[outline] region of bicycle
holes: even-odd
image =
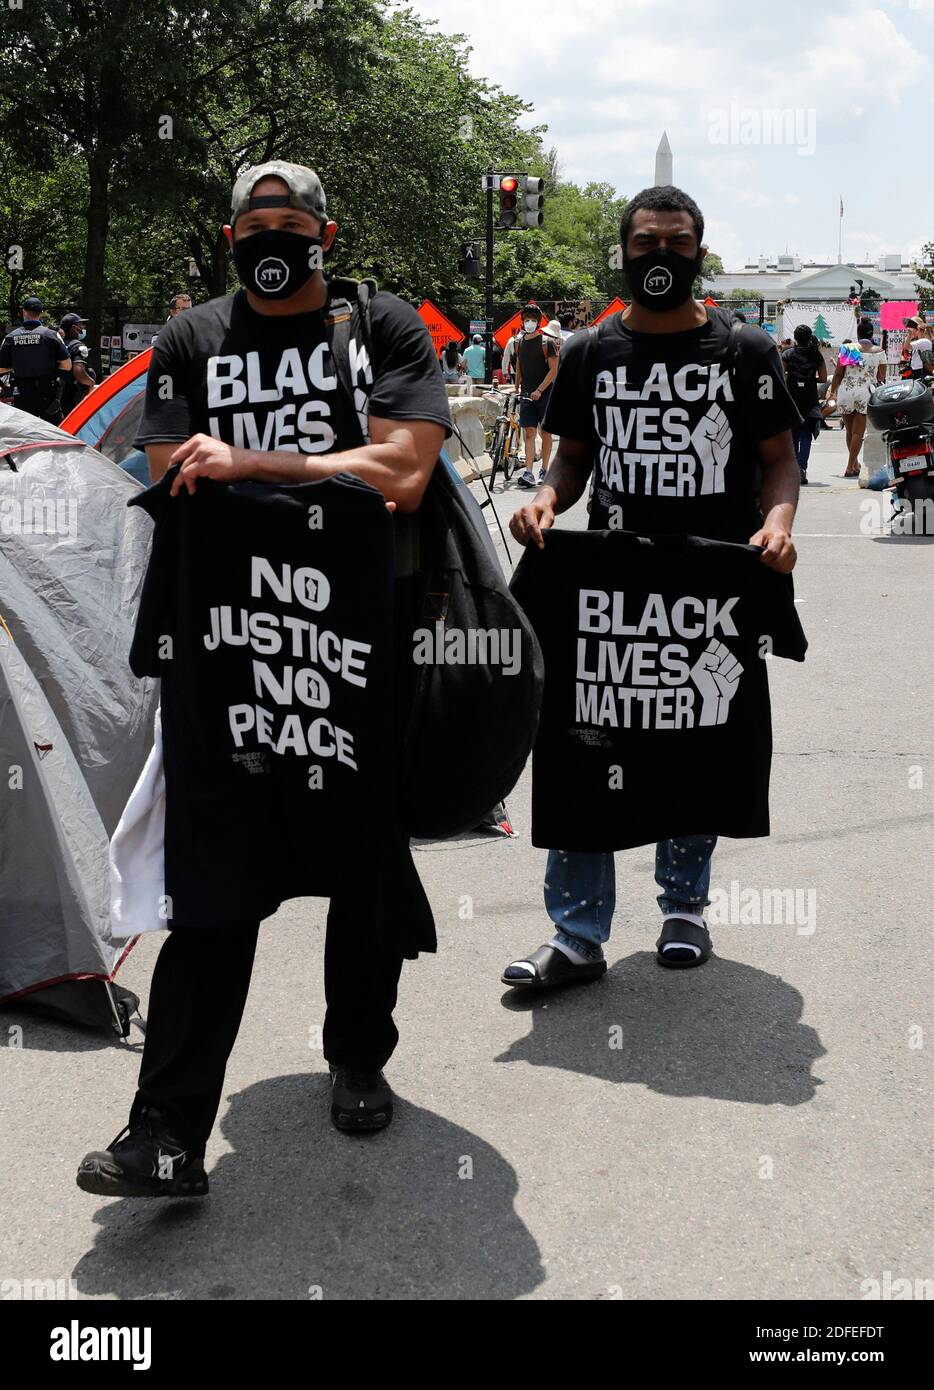
[[[495,423],[489,451],[492,464],[489,486],[492,492],[497,472],[502,471],[504,485],[508,483],[519,460],[519,450],[521,439],[521,431],[518,419],[520,401],[526,398],[510,392],[504,403],[503,413],[498,416]]]

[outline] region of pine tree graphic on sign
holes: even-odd
[[[833,336],[822,314],[819,314],[813,326],[813,331],[816,338],[821,342],[829,342]]]

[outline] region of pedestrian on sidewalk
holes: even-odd
[[[691,292],[706,255],[703,215],[692,198],[674,186],[644,189],[627,204],[620,225],[623,267],[632,297],[631,306],[599,324],[596,340],[583,332],[565,344],[544,426],[561,437],[556,458],[534,499],[514,513],[509,526],[520,545],[544,545],[543,533],[581,497],[592,474],[594,484],[589,530],[604,530],[615,525],[640,533],[686,534],[763,546],[762,563],[779,572],[790,573],[796,558],[791,532],[799,492],[799,473],[792,436],[801,419],[786,388],[780,355],[767,332],[753,325],[739,326],[733,371],[726,366],[733,340],[730,312],[696,301]],[[542,989],[595,979],[606,971],[604,952],[616,906],[614,853],[552,850],[548,853],[543,899],[554,932],[547,944],[508,965],[501,980],[514,987]],[[716,836],[696,833],[656,845],[656,878],[663,921],[656,951],[661,965],[685,968],[704,964],[713,949],[704,919]],[[672,796],[704,798],[704,787],[674,787]],[[630,453],[620,440],[643,441]],[[607,405],[607,383],[616,394]]]
[[[812,330],[807,324],[801,324],[794,331],[794,346],[785,350],[782,358],[788,390],[802,418],[801,423],[793,432],[801,485],[808,485],[807,470],[812,443],[819,435],[823,419],[818,397],[817,382],[827,382],[827,368]]]
[[[466,370],[472,382],[477,383],[482,383],[485,377],[486,363],[486,354],[482,335],[478,333],[473,335],[471,344],[464,352],[463,356],[466,364]]]
[[[153,482],[177,465],[170,506],[204,479],[219,483],[297,484],[333,480],[348,472],[378,490],[403,519],[417,509],[451,425],[448,404],[431,338],[413,308],[390,293],[374,293],[370,302],[370,361],[351,337],[350,360],[362,358],[373,378],[365,443],[349,391],[345,397],[331,364],[328,314],[333,292],[320,260],[334,244],[337,224],[328,218],[324,191],[313,169],[277,160],[248,169],[234,184],[229,225],[223,228],[243,288],[174,316],[154,348],[138,445],[145,447]],[[220,926],[172,919],[154,969],[139,1082],[126,1131],[105,1149],[86,1155],[77,1182],[86,1191],[109,1196],[203,1195],[208,1189],[203,1156],[221,1099],[225,1070],[246,1004],[260,921],[236,920]],[[331,1122],[346,1134],[385,1128],[393,1116],[393,1096],[382,1070],[399,1040],[393,1016],[403,959],[435,948],[434,923],[406,841],[387,838],[384,859],[396,889],[378,927],[365,919],[354,882],[330,899],[324,955],[326,1011],[323,1027],[324,1054],[331,1070]],[[205,535],[204,544],[219,571],[229,563],[223,535]],[[293,882],[269,885],[269,899],[282,900],[301,891]],[[251,385],[230,376],[249,359]],[[261,449],[241,448],[244,437],[274,443]],[[339,287],[334,297],[346,319],[346,289]],[[307,547],[295,553],[295,567],[308,566]],[[398,545],[394,592],[403,575]],[[204,867],[217,873],[216,858]]]
[[[844,478],[858,478],[860,473],[859,457],[866,429],[869,398],[873,388],[885,381],[887,367],[885,353],[874,341],[872,321],[864,318],[858,323],[856,340],[845,341],[842,346],[824,409],[829,411],[838,405],[842,414],[848,453],[847,464],[843,474]]]
[[[450,340],[441,355],[442,378],[446,384],[457,384],[463,381],[467,368],[466,362],[456,341]]]
[[[522,333],[515,355],[516,367],[516,389],[520,396],[520,413],[519,422],[525,438],[525,468],[518,480],[518,487],[535,488],[536,437],[541,429],[541,465],[538,478],[540,484],[548,469],[553,438],[543,425],[553,383],[557,371],[559,350],[552,337],[543,333],[543,316],[537,305],[529,304],[523,310]]]

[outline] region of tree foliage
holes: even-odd
[[[248,165],[278,156],[318,170],[339,228],[333,264],[341,274],[373,275],[382,286],[415,300],[427,294],[445,304],[478,307],[483,291],[456,271],[459,243],[483,238],[486,206],[481,180],[486,169],[528,171],[546,180],[545,226],[496,237],[496,300],[605,299],[627,292],[615,251],[624,198],[605,182],[579,186],[562,175],[556,150],[543,147],[544,127],[528,126],[531,106],[470,72],[467,37],[446,35],[411,11],[377,0],[202,0],[195,6],[164,0],[29,0],[20,8],[0,8],[0,296],[11,319],[23,294],[33,291],[55,306],[79,307],[92,319],[92,342],[105,314],[165,305],[172,293],[188,285],[191,264],[195,299],[227,293],[235,282],[223,231],[233,180]]]

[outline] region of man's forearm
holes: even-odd
[[[246,450],[250,479],[262,482],[280,482],[295,484],[325,479],[343,472],[352,473],[380,491],[387,500],[395,502],[404,511],[409,501],[408,488],[411,461],[406,453],[397,443],[367,444],[354,449],[322,456],[312,456],[286,451]]]
[[[557,453],[550,465],[539,491],[539,495],[546,490],[553,494],[552,506],[556,514],[566,511],[578,501],[586,486],[590,473],[590,464],[583,468],[579,462],[570,462],[562,453],[560,444]]]
[[[800,472],[795,458],[793,454],[772,462],[764,468],[760,500],[766,527],[779,527],[787,532],[791,533],[800,491]]]

